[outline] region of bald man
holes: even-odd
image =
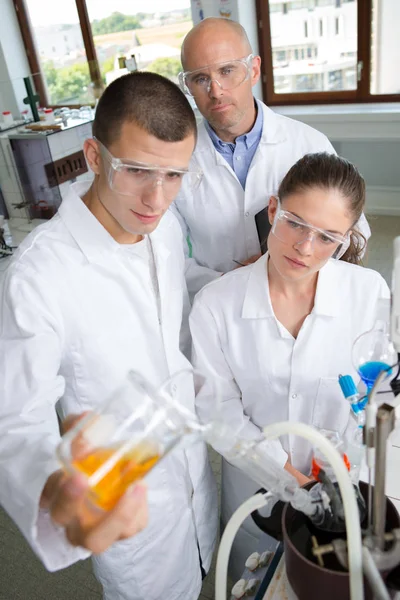
[[[185,247],[187,259],[186,274],[188,288],[192,296],[207,283],[242,264],[252,262],[260,256],[260,246],[255,217],[268,204],[270,196],[275,194],[283,177],[293,164],[306,153],[324,152],[335,153],[333,147],[324,135],[304,124],[275,113],[260,101],[253,98],[252,88],[259,81],[261,58],[253,54],[246,32],[240,24],[224,18],[209,18],[202,21],[189,32],[184,40],[181,57],[184,70],[180,75],[180,86],[186,94],[193,96],[199,110],[204,118],[199,126],[197,146],[192,159],[192,166],[202,168],[203,177],[199,187],[194,191],[184,186],[172,207],[181,224],[185,238],[189,236],[192,252],[189,259],[189,248]],[[367,239],[371,232],[364,215],[358,224],[360,230]]]

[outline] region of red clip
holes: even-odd
[[[346,467],[349,472],[351,468],[351,467],[347,454],[344,454],[343,457],[344,462]]]
[[[312,474],[314,478],[314,479],[318,480],[318,476],[321,469],[319,465],[315,460],[313,457],[312,462]]]

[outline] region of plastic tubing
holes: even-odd
[[[343,501],[345,519],[347,535],[349,568],[350,594],[352,600],[364,600],[362,562],[362,543],[359,513],[352,483],[341,456],[329,441],[319,432],[310,426],[302,423],[288,422],[271,424],[263,429],[264,436],[271,439],[288,434],[297,435],[309,441],[321,451],[330,463],[337,479]]]
[[[271,492],[284,502],[290,502],[292,506],[309,516],[312,516],[318,513],[318,507],[310,496],[308,491],[301,488],[296,478],[281,467],[268,453],[268,447],[262,443],[266,441],[264,437],[262,441],[250,442],[243,440],[229,453],[224,454],[225,458],[232,464],[244,472],[262,487]]]
[[[375,600],[390,600],[390,596],[388,590],[387,590],[377,567],[368,549],[364,546],[362,550],[363,554],[363,565],[365,574],[370,586],[374,596]]]
[[[225,529],[220,542],[216,566],[215,593],[215,600],[226,600],[227,594],[227,579],[229,558],[232,545],[237,532],[245,519],[254,511],[266,505],[268,501],[267,494],[263,494],[259,493],[251,497],[247,500],[234,512]]]

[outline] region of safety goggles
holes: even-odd
[[[160,167],[126,159],[115,158],[100,141],[94,138],[99,145],[101,155],[103,159],[109,186],[111,189],[119,194],[127,196],[136,196],[149,190],[156,185],[161,185],[165,198],[170,200],[175,198],[184,180],[192,190],[199,185],[202,175],[201,171],[194,171],[165,167]]]
[[[223,90],[231,90],[239,86],[250,77],[250,70],[254,56],[255,55],[251,54],[244,58],[208,65],[193,71],[180,72],[178,76],[180,87],[185,94],[195,97],[210,92],[212,82],[214,82]]]
[[[271,231],[281,242],[292,246],[300,246],[307,241],[311,242],[315,258],[323,259],[332,257],[338,259],[344,254],[349,246],[350,238],[349,233],[343,235],[333,234],[327,231],[313,226],[305,222],[291,213],[282,209],[278,199],[278,205]]]

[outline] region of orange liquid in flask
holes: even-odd
[[[159,455],[150,455],[149,452],[143,452],[141,448],[136,448],[125,454],[117,461],[98,483],[91,488],[93,498],[96,504],[105,510],[111,510],[126,491],[129,486],[139,479],[143,478],[146,473],[154,466],[159,459]],[[115,454],[116,448],[108,448],[104,449],[98,449],[82,458],[72,461],[75,468],[89,477],[93,474],[110,458]]]

